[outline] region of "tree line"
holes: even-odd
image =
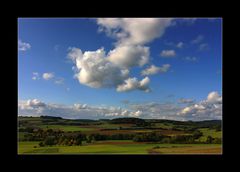
[[[180,144],[187,143],[192,144],[199,143],[207,143],[205,144],[214,143],[222,143],[221,139],[215,138],[208,136],[206,141],[205,142],[201,142],[198,140],[203,134],[198,130],[194,131],[192,134],[186,135],[167,136],[157,132],[144,133],[128,134],[117,134],[107,135],[96,133],[91,134],[87,135],[80,132],[65,132],[60,130],[46,129],[48,130],[38,129],[25,129],[29,132],[28,133],[24,135],[24,137],[22,141],[40,141],[39,146],[62,145],[72,146],[73,145],[82,145],[83,142],[90,143],[97,141],[106,140],[132,140],[136,142],[147,142],[170,143]]]

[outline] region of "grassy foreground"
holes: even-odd
[[[90,144],[84,144],[81,146],[57,146],[39,147],[38,144],[40,142],[19,142],[18,149],[18,154],[221,154],[222,148],[221,144],[161,144],[153,143],[155,144],[147,143],[141,143],[141,144],[130,141],[100,141]]]

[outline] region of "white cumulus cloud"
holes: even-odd
[[[80,83],[93,88],[103,88],[101,87],[114,88],[120,92],[133,90],[135,89],[149,92],[150,88],[147,86],[151,79],[146,78],[139,82],[135,76],[129,77],[132,67],[142,67],[150,62],[150,47],[146,46],[145,44],[150,42],[157,38],[160,38],[165,32],[167,28],[174,25],[174,18],[99,18],[95,20],[99,27],[98,31],[106,33],[106,35],[115,39],[114,48],[107,52],[105,52],[104,48],[100,48],[94,51],[88,51],[82,52],[81,48],[69,48],[68,57],[73,61],[74,65],[73,69],[75,73],[75,78],[77,78]],[[169,57],[177,55],[174,50],[166,50],[163,54]],[[164,72],[168,70],[169,66],[157,67],[157,72]],[[143,81],[148,81],[147,84],[142,84]],[[179,46],[182,46],[180,42]]]
[[[207,98],[207,102],[212,103],[218,103],[222,101],[222,97],[217,93],[219,92],[214,91],[210,93],[209,93]]]
[[[18,101],[18,115],[25,116],[38,116],[42,115],[59,116],[65,118],[69,118],[78,119],[82,118],[89,119],[112,118],[123,117],[136,117],[145,118],[164,119],[179,120],[183,121],[190,120],[196,121],[207,120],[217,120],[222,119],[222,97],[216,92],[214,91],[209,93],[206,99],[198,102],[196,102],[191,99],[179,99],[182,103],[180,104],[172,102],[167,102],[163,103],[157,102],[143,102],[137,103],[129,102],[125,104],[125,108],[120,107],[108,106],[95,106],[84,104],[76,103],[72,105],[57,104],[51,103],[46,103],[37,99],[23,100]],[[143,79],[141,84],[147,83],[147,79]],[[137,87],[138,84],[134,85]]]
[[[162,65],[162,67],[158,67],[154,65],[152,65],[148,68],[147,68],[140,73],[144,76],[147,75],[153,75],[159,73],[164,73],[168,71],[170,67],[170,64],[166,64]]]
[[[76,119],[92,119],[107,118],[128,117],[141,117],[142,113],[141,111],[137,110],[132,110],[124,109],[120,107],[104,106],[90,106],[86,104],[81,104],[77,103],[72,105],[66,105],[49,103],[45,103],[41,101],[36,99],[32,99],[32,100],[23,101],[19,101],[18,104],[18,115],[23,116],[39,116],[43,115],[53,116],[57,116],[65,118]]]
[[[122,69],[113,63],[109,61],[106,57],[105,50],[102,48],[95,51],[87,51],[83,53],[80,49],[76,48],[72,48],[68,55],[69,58],[72,59],[76,66],[75,71],[75,76],[78,80],[81,83],[90,87],[96,88],[107,87],[116,87],[116,85],[120,84],[124,81],[123,80],[127,78],[129,71],[126,69]]]
[[[52,73],[43,73],[42,77],[44,78],[42,79],[49,80],[51,79],[54,78],[54,74]]]
[[[101,26],[103,31],[107,32],[108,35],[113,37],[117,39],[118,40],[118,44],[131,45],[142,45],[146,43],[150,42],[156,38],[161,37],[164,33],[167,27],[171,26],[174,19],[170,18],[99,18],[98,20],[97,18],[97,23]]]
[[[196,119],[197,118],[204,120],[209,119],[222,119],[222,96],[221,96],[216,92],[210,92],[208,95],[206,100],[200,101],[200,102],[184,108],[179,112],[178,111],[178,115],[183,116],[190,119],[192,118]]]
[[[125,80],[123,84],[117,86],[117,91],[120,92],[131,91],[137,89],[142,90],[146,92],[149,92],[150,90],[149,85],[148,87],[150,80],[148,77],[146,77],[140,81],[136,80],[138,79],[134,77],[135,78],[129,78]]]
[[[138,45],[137,46],[133,45],[129,45],[127,46],[119,46],[109,52],[108,59],[113,63],[119,66],[125,68],[123,67],[128,68],[136,66],[142,66],[148,63],[149,59],[149,47],[146,47]]]
[[[37,99],[32,99],[31,101],[31,99],[27,101],[26,105],[32,107],[43,107],[47,105],[41,101]]]

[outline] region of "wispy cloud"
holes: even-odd
[[[199,45],[199,51],[204,51],[209,50],[209,44],[205,43],[203,43]]]
[[[190,42],[193,44],[198,44],[202,42],[204,38],[204,36],[202,35],[198,35],[198,36]]]
[[[41,75],[37,72],[33,72],[32,80],[42,80],[40,79],[50,82],[52,82],[57,85],[61,85],[66,91],[70,91],[70,89],[65,83],[65,79],[62,77],[57,76],[52,72],[46,72],[41,74]]]
[[[181,98],[178,100],[178,103],[187,104],[193,104],[195,101],[193,99],[189,99]]]
[[[26,51],[30,49],[31,47],[31,45],[29,43],[23,42],[20,40],[18,40],[18,50],[21,51]]]
[[[57,77],[54,82],[56,83],[54,84],[64,84],[64,78],[60,77]]]
[[[184,44],[183,42],[178,42],[176,46],[178,48],[183,48]]]
[[[182,41],[176,42],[177,43],[171,42],[169,42],[165,41],[165,45],[166,45],[178,48],[180,49],[184,47],[185,45],[186,44]]]
[[[162,50],[160,54],[161,57],[170,58],[171,57],[175,57],[176,55],[176,54],[175,50]]]
[[[197,58],[193,56],[193,57],[188,56],[184,58],[183,59],[183,60],[191,62],[197,62],[198,59]]]
[[[54,49],[56,52],[59,51],[60,45],[56,45],[55,44]]]
[[[39,74],[38,72],[33,72],[32,80],[39,80],[40,79]]]

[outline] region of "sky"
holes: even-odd
[[[18,115],[25,116],[38,116],[43,115],[60,116],[65,118],[82,119],[86,118],[91,119],[125,117],[151,118],[181,120],[201,120],[222,119],[222,18],[217,18],[18,18]]]

